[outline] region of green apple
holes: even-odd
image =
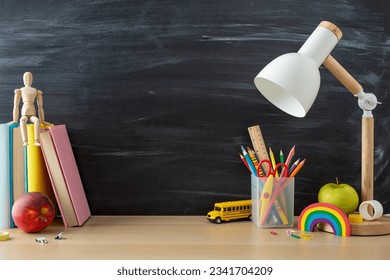
[[[352,213],[357,209],[359,202],[359,198],[358,194],[355,189],[351,186],[347,184],[339,184],[337,177],[336,179],[336,183],[329,183],[322,186],[318,194],[318,201],[321,202],[329,203],[339,208],[348,215]]]

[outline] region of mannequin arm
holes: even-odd
[[[45,119],[43,106],[43,102],[42,91],[38,90],[37,91],[37,102],[38,112],[38,116],[40,120],[41,123],[45,123]]]
[[[19,108],[21,96],[21,90],[19,89],[15,89],[14,92],[15,93],[14,98],[13,116],[13,122],[16,123],[18,122],[19,116]]]

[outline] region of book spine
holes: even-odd
[[[14,192],[14,188],[13,171],[14,173],[13,164],[13,148],[14,150],[13,143],[13,136],[14,138],[13,129],[18,125],[10,125],[9,128],[9,145],[8,143],[9,151],[9,188],[10,192],[9,197],[10,201],[9,205],[10,209],[9,211],[10,215],[9,217],[10,221],[10,227],[13,228],[15,227],[11,212],[12,212],[12,207],[14,202],[14,198],[13,194]]]
[[[21,132],[19,124],[12,124],[10,131],[10,168],[12,168],[12,172],[10,172],[11,200],[11,212],[14,203],[25,193],[25,158],[24,152],[25,148],[22,141]],[[11,227],[14,227],[14,222],[11,218]]]
[[[11,226],[10,218],[11,214],[10,209],[10,173],[9,150],[9,129],[8,125],[4,124],[0,124],[0,228],[10,228]]]
[[[40,192],[46,194],[54,203],[55,199],[51,183],[45,163],[41,149],[41,147],[34,145],[34,125],[30,123],[27,127],[28,135],[28,140],[29,144],[27,147],[27,170],[28,192]]]

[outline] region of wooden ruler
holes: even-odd
[[[248,127],[248,130],[252,143],[255,153],[258,158],[259,162],[264,159],[270,160],[269,159],[269,157],[263,136],[259,125],[255,125],[257,126]],[[263,164],[264,171],[268,169],[268,166]]]

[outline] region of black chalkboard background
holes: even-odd
[[[390,212],[390,119],[389,70],[390,32],[386,1],[359,0],[297,1],[283,0],[261,1],[228,0],[160,1],[52,1],[46,0],[24,1],[0,0],[0,122],[9,122],[12,116],[13,89],[23,87],[22,74],[28,70],[34,74],[33,86],[43,91],[46,120],[67,126],[92,213],[96,215],[205,215],[217,201],[250,198],[250,175],[239,158],[240,145],[252,145],[246,128],[260,123],[266,143],[277,154],[281,148],[285,154],[296,144],[296,157],[307,158],[307,164],[296,179],[295,210],[297,215],[308,204],[316,202],[317,192],[322,185],[336,179],[351,184],[360,192],[360,166],[361,112],[354,97],[321,66],[322,83],[318,98],[308,115],[302,119],[291,117],[270,104],[256,90],[252,79],[272,59],[284,53],[297,51],[306,39],[322,20],[328,20],[339,26],[344,35],[332,54],[363,86],[366,92],[374,92],[382,103],[375,111],[375,198],[384,204],[385,212]]]

